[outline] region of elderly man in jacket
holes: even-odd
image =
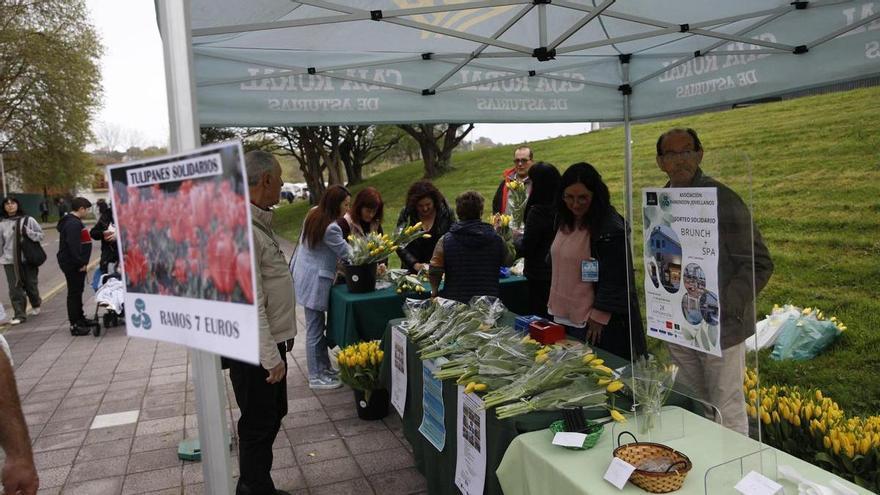
[[[721,309],[720,335],[722,356],[718,357],[674,344],[668,346],[672,361],[679,366],[678,381],[691,389],[698,398],[712,404],[722,415],[715,420],[733,430],[748,436],[748,422],[742,385],[745,372],[745,339],[754,334],[755,327],[754,298],[766,285],[773,271],[773,263],[759,231],[753,224],[750,210],[733,190],[704,173],[700,167],[704,149],[694,129],[675,128],[661,135],[656,145],[658,167],[670,178],[665,187],[709,187],[717,189],[719,238],[718,272]]]
[[[288,493],[276,489],[270,475],[273,459],[272,447],[283,418],[287,413],[286,355],[292,347],[296,331],[293,286],[286,262],[271,227],[273,213],[269,208],[278,202],[282,183],[280,165],[271,153],[260,151],[251,151],[245,155],[245,160],[251,205],[259,322],[260,366],[232,360],[227,360],[236,401],[241,411],[241,417],[238,423],[240,476],[235,495],[271,495]]]

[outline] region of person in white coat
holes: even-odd
[[[341,227],[337,223],[349,210],[351,196],[348,190],[342,186],[334,185],[326,190],[318,204],[309,211],[304,222],[292,269],[297,302],[304,307],[307,328],[306,343],[309,380],[309,386],[313,389],[328,389],[337,388],[341,385],[330,363],[328,346],[325,334],[326,326],[326,314],[329,304],[330,291],[335,279],[337,261],[350,258],[351,248],[344,239]]]
[[[42,301],[38,290],[38,277],[39,267],[29,264],[25,261],[21,248],[23,236],[35,242],[42,242],[44,234],[38,222],[32,217],[25,215],[18,200],[13,197],[8,197],[3,200],[2,220],[0,220],[0,262],[3,266],[7,279],[10,299],[14,313],[13,317],[10,323],[14,325],[24,322],[27,316],[26,307],[29,299],[35,315],[39,314]]]

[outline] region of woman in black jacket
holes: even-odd
[[[407,194],[406,205],[400,213],[397,222],[397,229],[402,229],[422,222],[422,228],[430,234],[430,238],[418,238],[405,247],[397,250],[402,266],[411,272],[416,273],[423,269],[427,269],[437,242],[450,228],[456,219],[442,194],[429,180],[420,180],[411,185]]]
[[[525,223],[522,236],[514,238],[518,257],[524,257],[524,275],[527,280],[531,314],[550,319],[547,309],[552,273],[548,255],[556,232],[555,222],[556,210],[555,199],[560,180],[560,172],[551,164],[539,162],[530,167],[528,175],[531,182],[531,193],[525,207],[524,217]]]
[[[94,240],[101,241],[101,255],[99,267],[104,274],[110,273],[110,264],[115,272],[119,261],[118,249],[115,235],[116,234],[112,209],[104,200],[98,200],[97,205],[99,212],[98,222],[90,229],[90,237]]]

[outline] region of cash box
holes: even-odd
[[[561,325],[554,323],[542,320],[540,321],[535,321],[530,323],[529,328],[529,333],[532,338],[545,345],[549,345],[565,338],[565,330]]]

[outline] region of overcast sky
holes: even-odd
[[[158,145],[165,146],[168,139],[168,119],[161,40],[158,33],[153,0],[87,0],[93,22],[103,41],[105,52],[101,62],[103,85],[103,105],[97,117],[98,126],[102,125],[121,131],[118,147]],[[469,140],[485,136],[497,143],[518,143],[563,135],[583,133],[590,129],[588,124],[479,124],[470,135]]]

